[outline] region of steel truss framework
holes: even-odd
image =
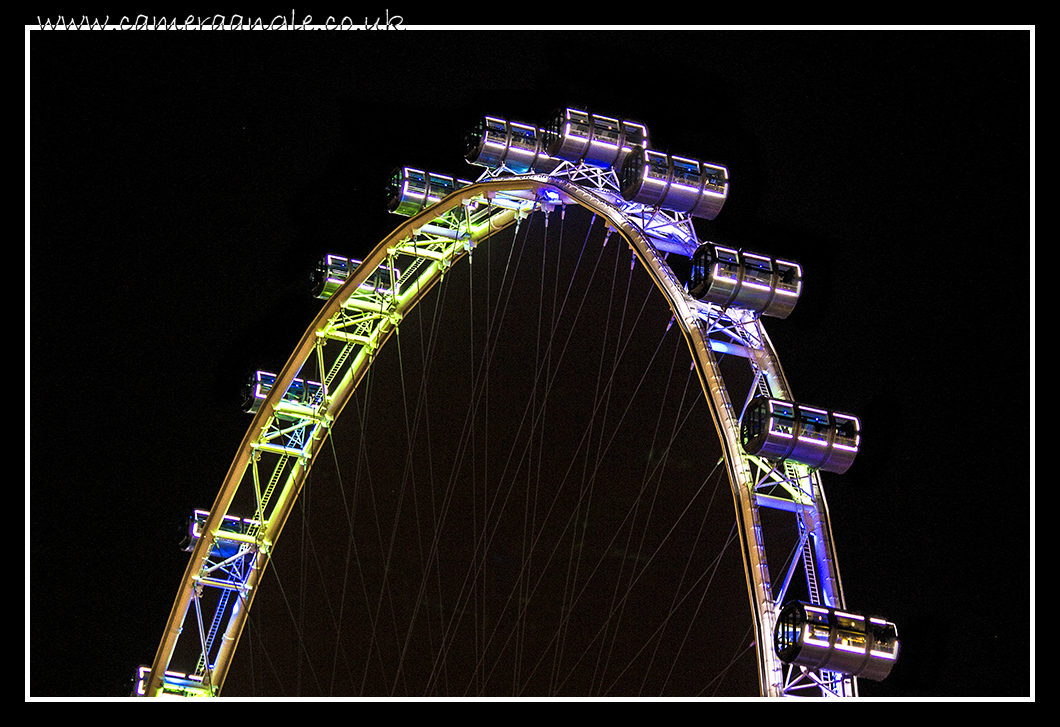
[[[818,475],[797,464],[779,464],[744,454],[739,443],[740,410],[734,408],[718,362],[723,355],[745,361],[754,379],[747,400],[757,393],[783,399],[792,398],[782,368],[761,320],[741,309],[723,309],[691,298],[665,260],[670,253],[691,256],[699,243],[690,218],[623,201],[614,171],[564,164],[548,176],[512,174],[503,168],[490,173],[406,221],[381,242],[325,304],[292,353],[254,417],[210,510],[200,515],[199,532],[152,666],[142,667],[137,692],[146,695],[218,696],[270,556],[322,443],[378,352],[406,315],[457,261],[487,238],[535,212],[575,203],[605,220],[609,234],[620,233],[666,299],[688,345],[719,436],[733,495],[752,614],[761,695],[855,696],[857,679],[782,665],[773,649],[773,625],[791,587],[798,582],[811,602],[844,607],[824,495]],[[769,510],[795,518],[800,541],[773,578],[765,552],[771,533],[760,517]],[[181,663],[196,665],[178,671],[177,640],[185,629],[192,633],[191,658]],[[320,387],[302,387],[301,398],[287,394],[293,382],[313,370]],[[374,273],[391,284],[362,286]]]

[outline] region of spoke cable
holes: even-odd
[[[506,390],[490,382],[514,285],[530,233],[527,221],[520,246],[518,225],[505,262],[499,292],[493,295],[489,251],[486,255],[485,295],[476,294],[469,255],[467,290],[471,396],[462,427],[454,428],[450,470],[443,485],[435,480],[429,390],[450,386],[449,373],[434,374],[443,387],[430,386],[437,348],[444,334],[440,316],[450,277],[443,274],[429,325],[416,307],[420,330],[420,382],[414,382],[415,366],[410,367],[399,327],[394,330],[406,448],[399,488],[372,479],[367,436],[374,366],[368,367],[363,398],[354,391],[360,425],[353,490],[348,500],[334,438],[330,445],[349,533],[337,609],[321,589],[335,628],[330,694],[334,694],[340,651],[349,673],[346,648],[341,643],[351,567],[357,567],[368,612],[367,647],[360,685],[363,694],[373,659],[392,695],[413,691],[405,662],[420,622],[432,654],[424,694],[449,690],[450,653],[464,616],[470,616],[474,658],[464,693],[485,694],[502,660],[514,657],[512,692],[521,695],[547,663],[549,693],[558,694],[594,652],[593,691],[608,695],[642,656],[647,656],[641,692],[676,613],[705,578],[706,583],[662,684],[668,683],[733,534],[719,556],[684,589],[717,491],[716,483],[665,615],[621,669],[611,664],[631,595],[717,471],[717,465],[690,498],[660,541],[648,541],[672,448],[700,397],[686,407],[690,386],[672,388],[681,402],[673,410],[667,404],[681,348],[679,338],[666,378],[639,486],[600,557],[583,563],[586,530],[598,478],[668,337],[663,333],[631,392],[623,391],[624,407],[611,408],[623,362],[654,289],[637,308],[631,305],[636,254],[625,282],[625,296],[612,284],[588,422],[549,499],[542,490],[545,466],[552,450],[546,436],[563,407],[555,406],[559,378],[603,258],[602,245],[577,306],[570,306],[571,324],[562,326],[594,226],[592,220],[562,297],[560,283],[565,218],[561,210],[558,242],[549,245],[547,212],[543,214],[542,274],[554,253],[554,278],[540,275],[535,362],[531,392],[509,445],[490,436],[490,392]],[[566,665],[567,635],[579,604],[611,555],[621,555],[607,610],[596,633]],[[305,619],[309,556],[323,582],[324,572],[309,530],[312,508],[307,491],[302,502],[302,551],[298,569],[300,615],[296,617],[281,584],[280,591],[298,637],[297,692],[302,691],[303,659],[320,694],[324,694],[306,646]],[[493,541],[509,527],[505,518],[519,482],[524,481],[522,554],[512,584],[498,601],[489,593],[507,580],[487,573]],[[458,489],[470,487],[472,556],[461,581],[443,572],[441,542]],[[546,581],[558,572],[563,578],[557,626],[544,647],[530,653],[530,606]],[[421,580],[412,599],[411,616],[398,615],[396,552],[408,548],[398,521],[414,524]],[[356,539],[359,492],[366,486],[382,565],[380,582],[369,590]],[[566,518],[557,518],[555,509],[580,468],[580,488]],[[385,609],[397,646],[396,659],[384,658],[381,624]],[[419,488],[427,484],[433,523],[422,520]],[[476,333],[476,305],[484,310],[485,331]],[[544,541],[547,528],[560,528],[550,549]],[[446,609],[446,590],[459,584],[455,601]],[[383,516],[382,500],[393,501],[394,517]],[[663,434],[666,412],[674,411],[669,434]],[[725,672],[748,650],[742,645]],[[546,303],[546,282],[551,282],[551,308]],[[427,462],[419,467],[413,458],[425,452]],[[439,609],[427,606],[436,591]],[[491,456],[498,443],[507,455]],[[565,559],[558,557],[571,536]],[[385,538],[383,519],[391,520]],[[607,333],[614,329],[613,350]],[[506,613],[515,621],[505,627]],[[264,660],[276,671],[266,651]]]

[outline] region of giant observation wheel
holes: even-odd
[[[883,679],[898,656],[898,639],[893,623],[846,611],[820,472],[844,473],[858,452],[860,424],[855,416],[795,401],[762,319],[787,317],[802,291],[802,272],[798,263],[698,240],[692,218],[714,219],[728,195],[728,171],[724,166],[653,150],[643,124],[563,108],[542,127],[486,116],[469,135],[466,159],[485,170],[475,182],[410,168],[396,170],[390,184],[390,210],[408,218],[360,261],[332,255],[320,262],[313,291],[326,302],[280,371],[256,373],[245,404],[253,419],[211,508],[190,517],[188,547],[191,555],[152,666],[141,667],[135,693],[153,696],[219,696],[282,530],[295,513],[299,496],[341,413],[366,411],[358,395],[390,338],[400,339],[403,320],[460,266],[483,255],[475,251],[513,231],[516,239],[536,214],[547,222],[579,209],[606,244],[631,249],[630,266],[646,273],[656,298],[666,302],[672,328],[690,355],[696,399],[707,405],[721,455],[697,464],[705,476],[716,464],[724,470],[736,511],[733,540],[739,546],[751,615],[749,643],[756,656],[760,695],[855,696],[858,677]],[[436,662],[432,677],[411,689],[439,690]],[[515,677],[513,691],[537,693],[538,687]],[[429,628],[428,640],[446,644],[452,635]],[[526,603],[530,594],[510,592],[508,602]],[[396,658],[403,665],[409,648],[407,637]],[[551,643],[545,650],[558,663],[560,648]],[[490,628],[480,627],[475,637],[489,642]],[[560,631],[572,628],[570,616],[562,616]],[[487,668],[474,668],[481,686]],[[502,653],[521,649],[505,642]],[[557,690],[555,678],[542,691]]]

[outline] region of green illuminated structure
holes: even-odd
[[[219,696],[264,573],[309,472],[330,431],[381,350],[409,313],[452,268],[489,239],[533,214],[576,206],[585,208],[627,243],[669,308],[685,340],[716,429],[734,501],[752,619],[761,695],[777,696],[809,687],[814,695],[855,696],[856,680],[848,675],[787,666],[775,653],[773,634],[779,612],[796,580],[803,585],[798,597],[833,608],[845,607],[825,500],[817,472],[794,461],[778,462],[746,453],[741,446],[740,418],[744,400],[733,401],[717,360],[723,355],[742,361],[751,384],[745,395],[791,401],[790,389],[758,312],[702,301],[690,295],[666,260],[671,253],[691,258],[700,245],[690,215],[623,199],[617,170],[547,158],[547,175],[526,167],[515,173],[503,166],[488,169],[476,183],[407,169],[398,171],[390,181],[391,210],[410,215],[360,262],[335,262],[336,277],[323,270],[317,283],[323,306],[255,406],[252,421],[207,516],[199,524],[191,555],[154,661],[141,671],[137,692],[149,696]],[[798,542],[780,577],[769,566],[765,548],[771,534],[760,516],[765,509],[786,516]],[[295,400],[284,395],[297,380],[320,382],[319,396]],[[199,662],[178,667],[178,642],[183,632]],[[422,197],[429,179],[445,190],[445,196]],[[235,529],[224,524],[237,516],[248,526]],[[544,158],[537,147],[520,158]],[[681,199],[697,193],[689,186]]]

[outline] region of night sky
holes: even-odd
[[[766,323],[797,399],[859,414],[864,448],[848,473],[825,480],[848,606],[896,621],[904,652],[888,681],[861,683],[864,697],[1033,697],[1031,633],[1034,579],[1031,353],[1033,344],[1032,37],[1029,31],[621,32],[573,29],[535,32],[35,33],[27,35],[26,406],[26,698],[125,696],[137,665],[151,662],[187,560],[178,547],[183,520],[194,507],[209,507],[249,421],[239,408],[241,383],[249,370],[281,366],[320,305],[305,292],[308,272],[321,253],[365,254],[402,220],[386,213],[384,187],[389,170],[407,164],[469,177],[477,172],[463,161],[463,131],[484,114],[541,124],[553,109],[569,105],[647,123],[655,147],[726,164],[734,181],[719,219],[697,227],[701,237],[798,259],[806,271],[806,292],[790,319]]]

